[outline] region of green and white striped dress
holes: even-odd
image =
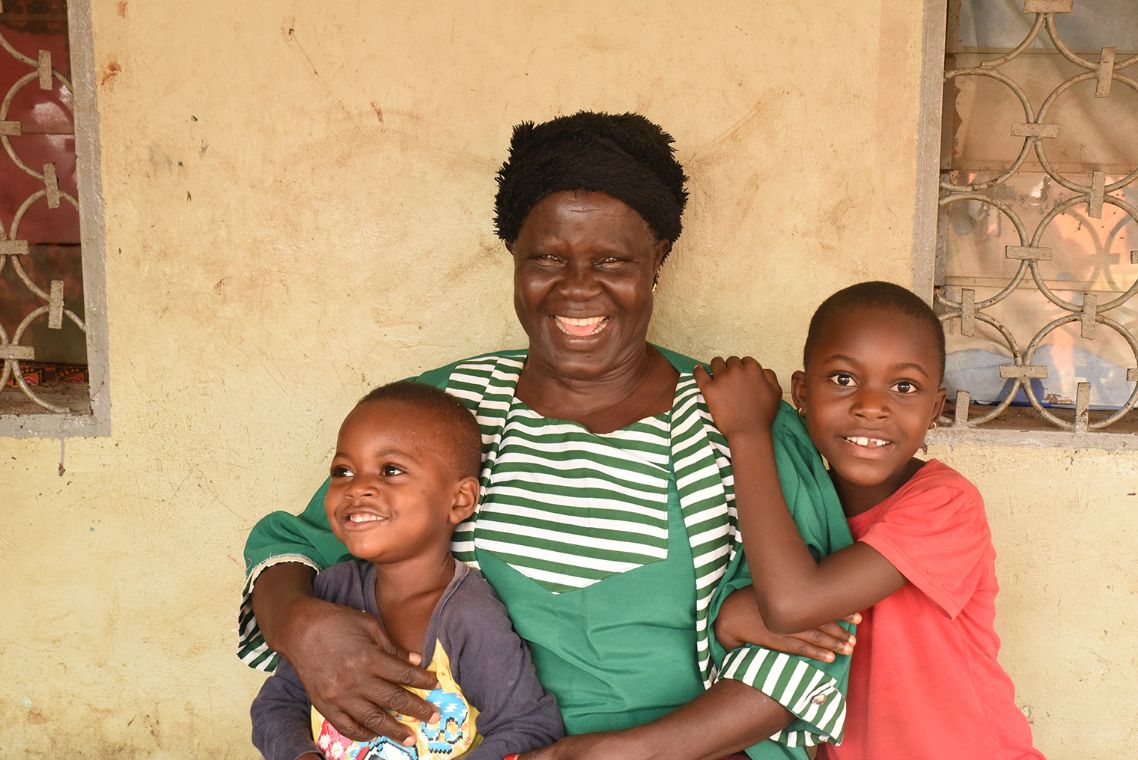
[[[844,686],[849,663],[842,657],[830,665],[750,646],[724,653],[709,627],[724,597],[749,582],[734,510],[733,478],[726,441],[714,426],[691,373],[694,361],[661,351],[681,373],[671,411],[600,436],[574,422],[546,419],[515,398],[514,390],[526,357],[523,350],[481,356],[424,374],[417,380],[442,387],[463,400],[476,413],[483,439],[482,499],[477,512],[454,532],[453,553],[468,564],[500,564],[525,582],[503,584],[497,567],[483,567],[533,649],[545,686],[558,694],[557,673],[542,672],[540,649],[556,650],[568,662],[597,663],[602,670],[615,664],[581,628],[603,623],[609,612],[637,602],[627,596],[600,603],[607,585],[632,581],[683,556],[688,587],[654,580],[643,622],[648,630],[657,616],[689,627],[686,643],[655,654],[662,666],[694,669],[695,685],[706,688],[722,677],[743,681],[772,697],[796,716],[788,727],[749,752],[754,758],[804,758],[800,748],[841,736],[845,713]],[[785,407],[774,427],[780,481],[804,539],[818,557],[850,543],[848,529],[827,476],[796,415]],[[321,489],[300,518],[275,512],[257,526],[246,548],[250,585],[257,573],[283,555],[294,561],[300,555],[319,568],[335,551],[325,534]],[[575,596],[594,595],[579,615],[558,617],[553,605],[549,626],[526,626],[513,609],[544,595],[572,604]],[[242,617],[242,657],[253,665],[269,664],[249,606]],[[632,692],[611,710],[635,714],[638,694]],[[526,601],[512,598],[527,583],[542,593],[526,591]],[[669,553],[670,535],[688,539]],[[639,624],[634,611],[630,630]]]
[[[596,435],[574,422],[546,419],[514,398],[492,466],[484,468],[485,490],[475,526],[477,548],[494,554],[553,593],[588,587],[610,576],[665,559],[668,550],[669,414],[648,418],[607,435]]]
[[[480,552],[488,551],[553,594],[586,588],[614,575],[660,561],[667,555],[669,484],[676,490],[695,571],[694,624],[696,664],[706,688],[721,676],[742,680],[762,690],[801,718],[776,738],[790,746],[810,745],[841,734],[846,706],[837,679],[805,660],[749,646],[714,658],[709,614],[730,568],[741,566],[741,538],[736,527],[733,480],[726,441],[716,429],[688,366],[681,373],[670,413],[642,420],[607,435],[596,435],[574,422],[545,419],[515,398],[514,391],[525,360],[524,354],[493,354],[455,365],[444,387],[474,409],[484,436],[483,497],[478,513],[456,530],[453,547],[457,557],[477,566]],[[830,500],[830,518],[837,523],[839,539],[848,542],[848,530],[835,497]],[[655,604],[664,604],[670,596],[690,604],[690,594],[660,588]],[[812,474],[829,482],[819,464]],[[814,506],[797,504],[800,515]],[[816,509],[824,508],[825,498],[818,498]],[[837,547],[817,547],[822,554]],[[818,459],[807,441],[807,453]],[[509,608],[510,595],[501,594]],[[789,424],[800,424],[793,414]]]

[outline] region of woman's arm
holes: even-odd
[[[882,555],[864,543],[855,543],[816,562],[805,545],[789,513],[779,485],[771,429],[780,404],[781,389],[773,373],[749,358],[732,360],[715,359],[712,363],[713,377],[700,368],[694,373],[715,421],[730,445],[735,481],[735,496],[746,556],[755,581],[753,588],[763,620],[771,631],[785,633],[812,628],[868,608],[901,587],[906,579]]]
[[[312,570],[294,562],[269,567],[260,574],[253,592],[253,607],[267,642],[294,667],[312,703],[342,734],[356,740],[366,740],[380,734],[401,742],[414,737],[408,728],[391,717],[389,710],[434,722],[438,720],[437,708],[401,687],[412,686],[429,690],[437,684],[434,675],[416,667],[418,655],[410,656],[389,641],[378,622],[365,612],[315,598],[312,592]]]
[[[577,735],[565,738],[544,749],[524,754],[521,760],[577,760],[617,758],[624,760],[654,759],[664,757],[674,760],[713,760],[757,744],[785,727],[793,717],[782,706],[761,692],[738,681],[726,680],[717,683],[689,703],[650,723],[623,731]]]

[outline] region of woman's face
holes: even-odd
[[[643,356],[652,309],[652,285],[668,244],[657,239],[643,217],[623,202],[602,192],[564,191],[548,195],[533,207],[522,226],[517,239],[509,248],[514,256],[514,308],[530,342],[530,356],[558,374],[575,379],[595,379]]]

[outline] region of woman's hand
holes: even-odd
[[[564,738],[547,747],[520,755],[520,760],[645,760],[668,758],[675,760],[695,760],[724,757],[761,741],[787,725],[793,716],[780,705],[757,689],[735,680],[725,679],[714,684],[690,702],[651,722],[625,730],[577,735]]]
[[[520,755],[518,760],[578,760],[620,758],[624,760],[633,760],[639,757],[650,757],[650,754],[639,754],[629,745],[628,732],[609,732],[582,734],[566,737],[547,747]]]
[[[715,424],[729,441],[733,435],[740,433],[768,431],[777,414],[783,391],[773,370],[763,368],[754,358],[733,356],[726,359],[717,357],[711,361],[711,375],[701,366],[695,367],[694,376],[712,414]]]
[[[411,731],[392,717],[390,710],[434,723],[439,719],[436,707],[406,690],[405,685],[429,690],[438,684],[434,674],[416,667],[420,655],[410,655],[392,644],[377,621],[365,612],[312,597],[311,570],[292,562],[265,569],[258,578],[253,593],[254,609],[268,643],[294,667],[313,705],[346,737],[363,742],[381,734],[399,742],[415,741]]]
[[[826,662],[832,662],[836,654],[851,655],[857,639],[837,623],[828,623],[816,629],[785,635],[775,634],[767,629],[761,617],[752,589],[745,587],[732,593],[724,602],[714,625],[715,633],[721,644],[728,650],[747,644],[752,644],[783,652]],[[857,624],[862,620],[859,612],[844,619],[850,623]]]

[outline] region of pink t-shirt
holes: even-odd
[[[857,632],[858,643],[851,664],[845,737],[841,746],[822,745],[819,760],[914,760],[918,758],[969,758],[1000,760],[1044,757],[1033,746],[1029,724],[1015,704],[1013,683],[997,661],[1000,642],[994,628],[997,583],[994,566],[995,554],[981,496],[971,482],[939,461],[931,460],[891,497],[867,511],[848,520],[853,537],[880,552],[909,582],[866,612]]]

